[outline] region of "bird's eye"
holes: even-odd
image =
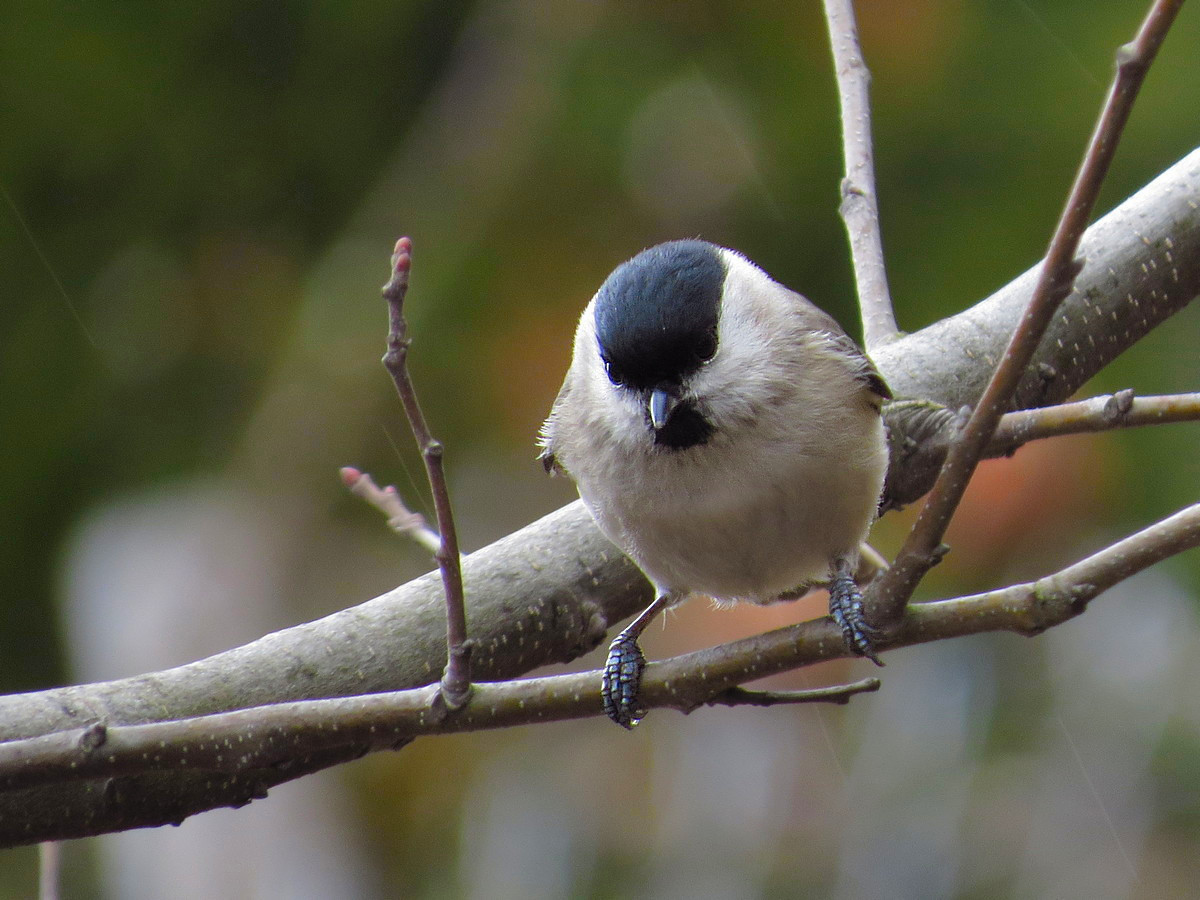
[[[718,343],[716,329],[709,330],[700,340],[696,346],[695,351],[698,359],[705,362],[711,360],[715,355]]]
[[[624,380],[618,371],[614,367],[610,360],[604,359],[603,363],[606,374],[611,382],[615,385],[620,386],[624,384]]]

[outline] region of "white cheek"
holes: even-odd
[[[648,440],[646,411],[640,398],[636,392],[621,388],[611,383],[598,360],[594,366],[589,366],[586,384],[586,398],[582,400],[590,412],[589,417],[595,419],[602,427],[599,433],[604,433],[623,446],[643,443]]]
[[[693,376],[689,384],[689,393],[699,400],[717,429],[737,428],[751,422],[762,409],[773,407],[777,402],[775,395],[788,386],[781,381],[773,359],[777,360],[776,352],[765,337],[747,335],[744,323],[730,323],[723,336],[716,356]]]

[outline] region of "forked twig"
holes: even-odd
[[[361,752],[394,748],[419,735],[461,732],[598,716],[598,671],[475,684],[476,700],[454,717],[429,716],[429,707],[438,690],[430,686],[392,692],[272,704],[182,719],[131,725],[100,724],[0,743],[0,790],[13,790],[66,781],[180,770],[240,773],[275,767],[283,761],[335,747],[357,747]],[[895,638],[899,647],[1003,629],[1031,636],[1079,615],[1097,595],[1153,564],[1200,545],[1200,506],[1198,502],[1058,572],[1035,581],[981,594],[914,605]],[[733,691],[740,684],[819,661],[850,656],[828,619],[816,619],[648,665],[641,699],[649,708],[693,709],[708,702],[766,704],[834,700],[876,689],[877,679],[815,691],[768,694]],[[0,840],[7,823],[0,819]]]
[[[1116,74],[1052,239],[1029,303],[993,375],[955,444],[951,446],[934,486],[894,564],[870,587],[869,614],[874,623],[889,625],[898,621],[917,584],[935,561],[949,522],[1013,395],[1056,310],[1069,293],[1083,263],[1074,257],[1143,79],[1182,4],[1182,0],[1155,0],[1134,40],[1118,49]]]
[[[876,190],[869,97],[870,75],[863,58],[853,8],[853,0],[825,0],[824,7],[829,30],[840,104],[846,174],[841,183],[840,213],[848,234],[864,333],[864,344],[868,350],[894,339],[899,333],[886,276]]]
[[[397,489],[391,485],[381,489],[370,475],[353,467],[347,466],[340,470],[341,477],[348,490],[386,515],[389,527],[396,533],[410,538],[436,557],[441,545],[441,539],[437,532],[428,526],[424,516],[409,509],[404,503]]]
[[[397,242],[391,259],[392,275],[382,291],[389,313],[388,347],[382,361],[393,380],[424,461],[433,497],[440,540],[435,554],[441,573],[446,603],[448,658],[441,685],[441,695],[448,709],[456,709],[465,704],[470,694],[470,645],[468,641],[460,554],[443,462],[443,446],[432,437],[421,409],[406,364],[410,341],[403,312],[403,304],[407,292],[412,259],[412,241],[402,236]]]

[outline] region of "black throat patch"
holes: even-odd
[[[653,433],[655,445],[672,450],[684,450],[707,443],[714,431],[712,424],[692,403],[684,402],[675,409],[667,423]]]

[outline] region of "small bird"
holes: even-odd
[[[572,362],[539,439],[546,470],[570,475],[600,530],[639,567],[654,587],[655,599],[611,644],[601,687],[605,712],[616,723],[631,729],[646,713],[637,700],[645,659],[636,639],[659,612],[693,594],[709,595],[719,606],[741,601],[760,604],[799,597],[817,583],[830,586],[830,610],[850,649],[877,662],[854,574],[860,546],[876,516],[888,459],[880,407],[892,395],[875,367],[835,320],[802,296],[776,282],[740,253],[700,240],[678,240],[651,247],[614,269],[585,308],[576,331]]]

